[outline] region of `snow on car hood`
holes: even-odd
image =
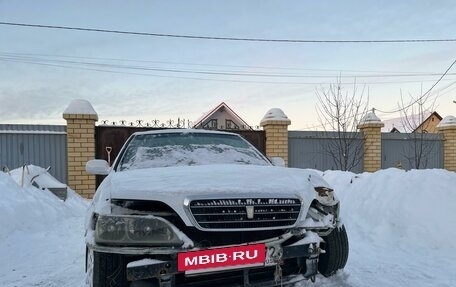
[[[299,169],[267,166],[241,165],[230,164],[222,165],[183,166],[175,167],[138,169],[111,173],[100,188],[110,192],[110,197],[118,199],[155,200],[165,202],[178,213],[187,225],[191,225],[184,209],[184,199],[208,199],[216,197],[236,198],[255,197],[298,197],[302,199],[304,211],[306,211],[315,197],[313,178],[318,178],[318,183],[328,185],[315,171]],[[103,198],[108,198],[106,194]]]

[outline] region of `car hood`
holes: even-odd
[[[175,210],[182,218],[187,225],[191,225],[184,206],[186,199],[236,198],[275,197],[297,197],[302,200],[304,209],[306,212],[315,196],[314,186],[329,186],[314,170],[308,170],[269,166],[233,165],[217,165],[185,166],[129,170],[111,173],[100,188],[104,187],[109,190],[109,197],[116,199],[147,200],[157,200],[165,203]]]

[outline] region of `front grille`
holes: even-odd
[[[251,198],[247,199],[222,199],[200,200],[195,200],[190,203],[190,209],[195,219],[202,228],[209,229],[238,229],[259,228],[282,227],[286,227],[294,225],[299,216],[301,204],[300,199],[290,198]]]

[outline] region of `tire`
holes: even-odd
[[[333,230],[329,235],[322,237],[324,241],[323,249],[325,250],[325,253],[320,254],[318,266],[318,270],[323,276],[328,277],[334,274],[339,270],[344,268],[347,262],[349,253],[349,245],[346,230],[344,224],[342,226]]]
[[[86,287],[123,287],[130,286],[126,278],[126,265],[123,256],[118,254],[104,253],[98,252],[88,249],[87,248],[86,263]]]

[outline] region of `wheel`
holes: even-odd
[[[130,286],[126,278],[126,265],[123,256],[119,254],[103,253],[94,251],[88,248],[87,247],[86,254],[86,287],[121,287]]]
[[[318,270],[323,276],[328,277],[336,273],[336,271],[345,267],[348,258],[349,252],[349,245],[346,230],[344,224],[342,226],[334,229],[331,233],[326,236],[322,237],[324,241],[323,249],[325,250],[325,253],[320,254],[318,266]]]

